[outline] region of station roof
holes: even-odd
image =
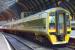
[[[10,19],[11,21],[11,18],[17,19],[21,17],[20,16],[21,12],[31,12],[31,14],[35,14],[36,13],[50,8],[59,6],[64,8],[70,11],[72,15],[75,14],[74,12],[75,8],[75,5],[74,0],[0,0],[0,21],[1,19],[5,20]]]

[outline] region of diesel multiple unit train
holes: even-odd
[[[46,41],[42,39],[46,38],[47,38],[47,39],[50,43],[54,45],[57,44],[65,44],[69,42],[70,35],[71,31],[71,24],[70,23],[71,19],[70,12],[62,8],[58,7],[57,8],[53,8],[40,12],[33,15],[28,16],[22,19],[17,20],[3,25],[2,28],[5,30],[10,30],[8,31],[12,30],[16,31],[16,30],[28,32],[33,32],[28,34],[29,33],[27,33],[30,37],[31,34],[34,34],[34,38],[39,41],[42,42]],[[25,36],[27,34],[25,33],[24,33]]]

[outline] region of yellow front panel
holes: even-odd
[[[70,36],[70,34],[66,34],[65,37],[65,41],[68,43]]]
[[[55,35],[49,35],[48,39],[49,37],[49,41],[53,42],[52,43],[52,44],[58,41],[57,40],[57,39]]]
[[[67,29],[67,31],[71,31],[71,29]]]
[[[53,30],[49,29],[48,28],[48,32],[56,32],[56,29],[51,29]]]
[[[66,34],[65,37],[65,42],[66,40],[68,44],[68,42],[70,37],[70,33],[68,34]],[[71,28],[69,28],[66,30],[71,32]]]

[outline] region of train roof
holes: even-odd
[[[55,7],[57,8],[52,8],[44,11],[47,12],[55,12],[57,10],[63,10],[69,13],[71,13],[69,11],[65,9],[60,7]]]

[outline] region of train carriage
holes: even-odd
[[[14,22],[8,23],[3,25],[3,29],[14,30],[19,30],[29,32],[33,32],[35,36],[35,40],[36,39],[40,41],[43,41],[42,38],[47,38],[50,43],[51,41],[51,44],[64,44],[68,43],[70,37],[71,29],[71,24],[70,23],[71,19],[70,12],[62,8],[58,7],[59,8],[52,8],[38,13],[24,18],[16,21]],[[44,36],[41,38],[39,37]]]

